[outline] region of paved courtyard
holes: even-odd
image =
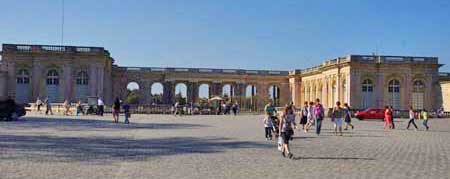
[[[130,125],[111,123],[111,116],[97,117],[93,116],[73,117],[30,115],[24,120],[16,122],[0,122],[0,178],[48,178],[52,179],[71,178],[450,178],[450,119],[430,119],[431,131],[423,131],[405,130],[406,120],[397,119],[398,130],[386,132],[382,129],[383,123],[379,121],[360,121],[354,120],[355,130],[345,132],[343,137],[334,137],[331,132],[332,122],[325,120],[323,135],[318,137],[314,134],[297,131],[291,146],[295,156],[294,160],[282,158],[276,147],[275,141],[266,141],[264,137],[261,116],[251,115],[235,116],[189,116],[179,117],[159,115],[134,115]]]

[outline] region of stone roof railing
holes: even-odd
[[[225,69],[203,68],[177,68],[165,67],[167,68],[161,67],[118,67],[124,69],[127,71],[132,71],[153,72],[179,72],[200,73],[206,73],[225,74],[229,74],[250,75],[264,75],[281,76],[285,76],[289,75],[289,71],[283,71],[261,70],[256,70],[234,69]]]
[[[3,52],[29,53],[57,53],[78,54],[85,54],[96,55],[100,54],[101,55],[105,55],[110,56],[109,52],[102,47],[95,47],[73,46],[68,46],[46,45],[36,45],[16,44],[3,44]]]

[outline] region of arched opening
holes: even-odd
[[[46,76],[47,76],[46,80],[47,92],[47,96],[49,101],[52,102],[61,102],[61,101],[59,93],[59,85],[60,83],[58,70],[52,69],[48,71]]]
[[[412,105],[414,109],[424,109],[424,100],[425,86],[423,82],[419,80],[415,80],[413,86],[412,104]]]
[[[153,83],[150,88],[150,92],[153,105],[154,104],[162,104],[163,102],[163,98],[164,88],[162,84],[163,83],[155,82],[157,83]]]
[[[127,86],[127,95],[125,101],[130,104],[139,104],[139,96],[140,98],[139,90],[140,88],[138,83],[136,82],[129,82]]]
[[[390,97],[389,101],[388,99],[389,105],[393,106],[394,109],[399,109],[401,108],[400,104],[401,105],[400,87],[400,83],[398,80],[394,79],[394,80],[389,81],[388,86],[389,99]]]
[[[361,93],[362,91],[362,105],[361,105],[363,109],[368,108],[373,106],[372,93],[373,95],[373,82],[369,79],[367,79],[363,81],[362,86]]]
[[[257,89],[255,85],[247,85],[246,89],[246,93],[245,108],[252,111],[256,110],[257,105],[257,96],[256,98],[257,93]]]
[[[199,87],[199,99],[198,104],[199,102],[199,107],[203,109],[204,108],[208,107],[208,101],[210,97],[210,85],[208,84],[201,84]]]
[[[332,88],[331,101],[330,99],[331,103],[329,106],[334,107],[336,103],[338,100],[337,89],[336,82],[333,82],[332,84]]]
[[[225,101],[230,102],[232,102],[234,95],[234,87],[232,85],[228,84],[227,84],[222,87],[222,95]]]
[[[87,102],[87,97],[89,94],[88,87],[89,83],[89,79],[88,74],[86,71],[81,71],[77,73],[77,74],[75,82],[75,94],[76,100],[79,100],[83,102]]]
[[[269,92],[269,99],[271,99],[272,100],[274,105],[276,106],[280,106],[280,89],[279,87],[275,85],[271,85],[268,90]]]
[[[179,102],[180,105],[183,105],[187,103],[187,88],[186,84],[182,83],[178,83],[175,87],[175,102]]]
[[[19,69],[16,75],[16,101],[20,103],[27,103],[30,99],[31,90],[30,85],[30,74],[28,70],[24,69]]]
[[[321,102],[322,98],[322,88],[323,88],[321,84],[319,83],[318,87],[316,89],[316,99],[319,99]]]

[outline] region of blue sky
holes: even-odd
[[[240,1],[192,0],[162,0],[158,1],[148,0],[100,0],[96,1],[84,0],[65,0],[65,45],[103,46],[108,49],[119,65],[127,66],[198,67],[259,69],[287,70],[300,69],[316,65],[327,59],[350,54],[370,54],[374,52],[385,55],[403,55],[438,56],[442,64],[450,63],[450,1],[413,1],[401,0],[395,1],[379,0],[375,1],[349,0],[297,0],[287,1],[246,0]],[[39,0],[35,1],[17,0],[0,0],[2,7],[2,23],[0,23],[0,43],[60,44],[61,0]],[[450,71],[450,65],[445,65],[440,71]]]

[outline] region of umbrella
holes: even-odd
[[[215,97],[209,99],[209,101],[217,101],[215,100],[219,101],[222,101],[224,99],[219,96],[215,96]]]

